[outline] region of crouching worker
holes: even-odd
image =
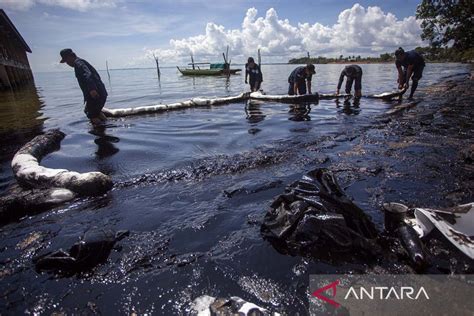
[[[248,60],[247,64],[245,66],[245,83],[249,83],[251,91],[254,92],[259,90],[261,85],[261,83],[263,80],[263,76],[259,65],[257,65],[252,57],[249,57]],[[247,78],[249,79],[247,82]]]
[[[313,64],[308,64],[305,66],[301,66],[294,69],[291,73],[288,79],[289,87],[288,91],[288,95],[303,95],[307,93],[311,95],[311,85],[312,75],[316,74],[315,67]]]
[[[344,68],[341,73],[338,84],[336,94],[338,95],[344,79],[345,75],[346,79],[345,93],[350,95],[353,82],[355,81],[354,90],[355,88],[355,97],[360,99],[361,95],[361,91],[362,85],[361,87],[362,70],[360,66],[356,65],[349,65]]]
[[[76,54],[71,49],[68,48],[61,50],[60,54],[62,59],[61,59],[60,63],[65,63],[74,68],[75,74],[84,97],[85,107],[84,112],[93,124],[97,125],[106,121],[106,117],[101,111],[105,104],[108,95],[104,84],[95,68],[86,61],[76,56]]]
[[[395,51],[396,61],[396,65],[398,72],[398,79],[399,89],[409,89],[409,83],[410,77],[412,80],[412,85],[410,94],[409,99],[413,99],[413,95],[416,90],[418,85],[418,81],[422,78],[423,70],[425,66],[425,62],[423,57],[415,51],[411,51],[405,52],[401,47]]]

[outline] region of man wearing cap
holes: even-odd
[[[354,90],[355,88],[355,97],[360,99],[361,95],[361,86],[362,70],[360,66],[356,65],[350,65],[345,67],[342,71],[340,75],[339,82],[338,82],[336,94],[340,94],[340,90],[345,75],[346,79],[346,83],[345,90],[346,94],[350,94],[353,82],[355,81]]]
[[[312,75],[316,73],[314,64],[308,64],[305,66],[301,66],[294,69],[291,73],[288,79],[289,84],[288,95],[302,95],[307,93],[311,95],[311,85]]]
[[[99,124],[105,121],[106,117],[101,111],[105,104],[108,95],[104,84],[95,68],[86,61],[76,56],[76,54],[71,49],[68,48],[61,50],[60,54],[62,59],[61,59],[60,63],[65,63],[74,68],[75,74],[84,96],[85,107],[84,111],[93,124]]]
[[[412,80],[412,85],[410,94],[409,99],[413,99],[413,95],[417,88],[418,82],[422,77],[423,70],[425,66],[425,62],[422,56],[415,51],[410,51],[406,52],[400,47],[395,51],[396,61],[396,65],[398,72],[398,79],[399,89],[409,89],[409,83],[410,77]]]

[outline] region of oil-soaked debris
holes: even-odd
[[[261,227],[261,234],[281,253],[327,261],[332,263],[343,262],[363,262],[386,267],[387,271],[391,271],[390,262],[410,266],[417,272],[432,271],[437,269],[438,273],[444,269],[441,257],[432,259],[435,253],[442,253],[444,249],[451,249],[447,252],[468,267],[472,264],[472,260],[448,245],[445,238],[434,248],[428,235],[434,227],[438,228],[452,243],[468,256],[472,256],[474,247],[473,238],[466,230],[472,220],[473,203],[455,207],[447,211],[440,211],[417,209],[411,212],[418,222],[418,226],[412,227],[408,220],[409,207],[398,203],[387,203],[382,206],[385,213],[385,231],[379,232],[369,216],[349,199],[340,187],[332,173],[325,169],[315,169],[307,174],[300,180],[288,186],[285,193],[277,197],[266,214]],[[431,247],[426,247],[425,243],[430,244]]]
[[[278,251],[294,255],[307,256],[315,258],[330,258],[336,261],[340,258],[346,260],[352,256],[359,257],[375,258],[381,251],[376,242],[378,233],[369,216],[351,201],[347,197],[339,186],[333,174],[324,169],[317,169],[310,172],[301,179],[289,186],[286,193],[277,197],[271,205],[269,210],[265,216],[261,229],[262,235],[272,243]]]
[[[240,173],[249,170],[277,164],[282,162],[292,155],[292,153],[281,149],[263,149],[236,155],[230,157],[226,155],[221,155],[210,158],[203,159],[189,166],[185,166],[177,169],[161,171],[154,173],[145,174],[134,179],[125,181],[115,186],[120,188],[123,187],[136,186],[142,184],[147,184],[178,181],[200,181],[208,178],[214,176]]]
[[[172,255],[167,259],[166,260],[166,265],[175,265],[178,267],[183,267],[195,262],[200,258],[204,256],[204,254],[194,253],[190,253],[192,254],[176,255]]]
[[[37,256],[33,260],[37,271],[48,271],[57,273],[73,274],[80,271],[90,270],[97,265],[106,261],[115,243],[129,234],[129,231],[120,231],[116,233],[110,230],[96,228],[92,228],[86,232],[79,242],[75,243],[67,252],[61,249]]]
[[[273,189],[278,187],[282,184],[282,180],[275,180],[277,181],[272,181],[267,183],[249,186],[250,187],[237,187],[233,186],[224,190],[223,191],[224,196],[231,198],[235,196],[243,195],[247,195],[261,192],[267,190]]]

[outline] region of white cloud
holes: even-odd
[[[30,8],[34,5],[35,0],[0,0],[0,6],[6,8],[14,10],[24,11],[29,9]]]
[[[91,9],[102,8],[111,8],[116,6],[118,0],[0,0],[0,5],[13,10],[17,10],[24,11],[29,9],[36,4],[42,4],[50,6],[57,6],[73,10],[82,11],[86,11]]]
[[[148,59],[154,53],[166,61],[175,61],[189,57],[190,52],[196,56],[218,57],[229,44],[233,57],[243,57],[256,54],[257,48],[261,49],[263,55],[284,57],[305,55],[307,50],[313,55],[365,54],[374,55],[387,51],[392,51],[399,46],[413,46],[422,44],[420,37],[420,23],[412,16],[399,21],[393,13],[385,13],[377,6],[365,8],[356,3],[352,8],[342,11],[339,15],[337,22],[331,26],[326,26],[319,23],[300,23],[294,26],[286,19],[279,18],[275,9],[271,8],[266,13],[264,17],[258,17],[258,11],[254,8],[248,9],[239,29],[227,29],[223,26],[211,22],[207,23],[204,34],[181,39],[171,39],[169,49],[148,49],[143,59]]]

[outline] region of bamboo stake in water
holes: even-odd
[[[160,80],[161,74],[159,66],[159,58],[153,54],[154,59],[155,59],[157,70],[158,80]]]
[[[106,68],[109,82],[110,85],[110,80],[111,80],[108,66],[108,62],[106,59]]]

